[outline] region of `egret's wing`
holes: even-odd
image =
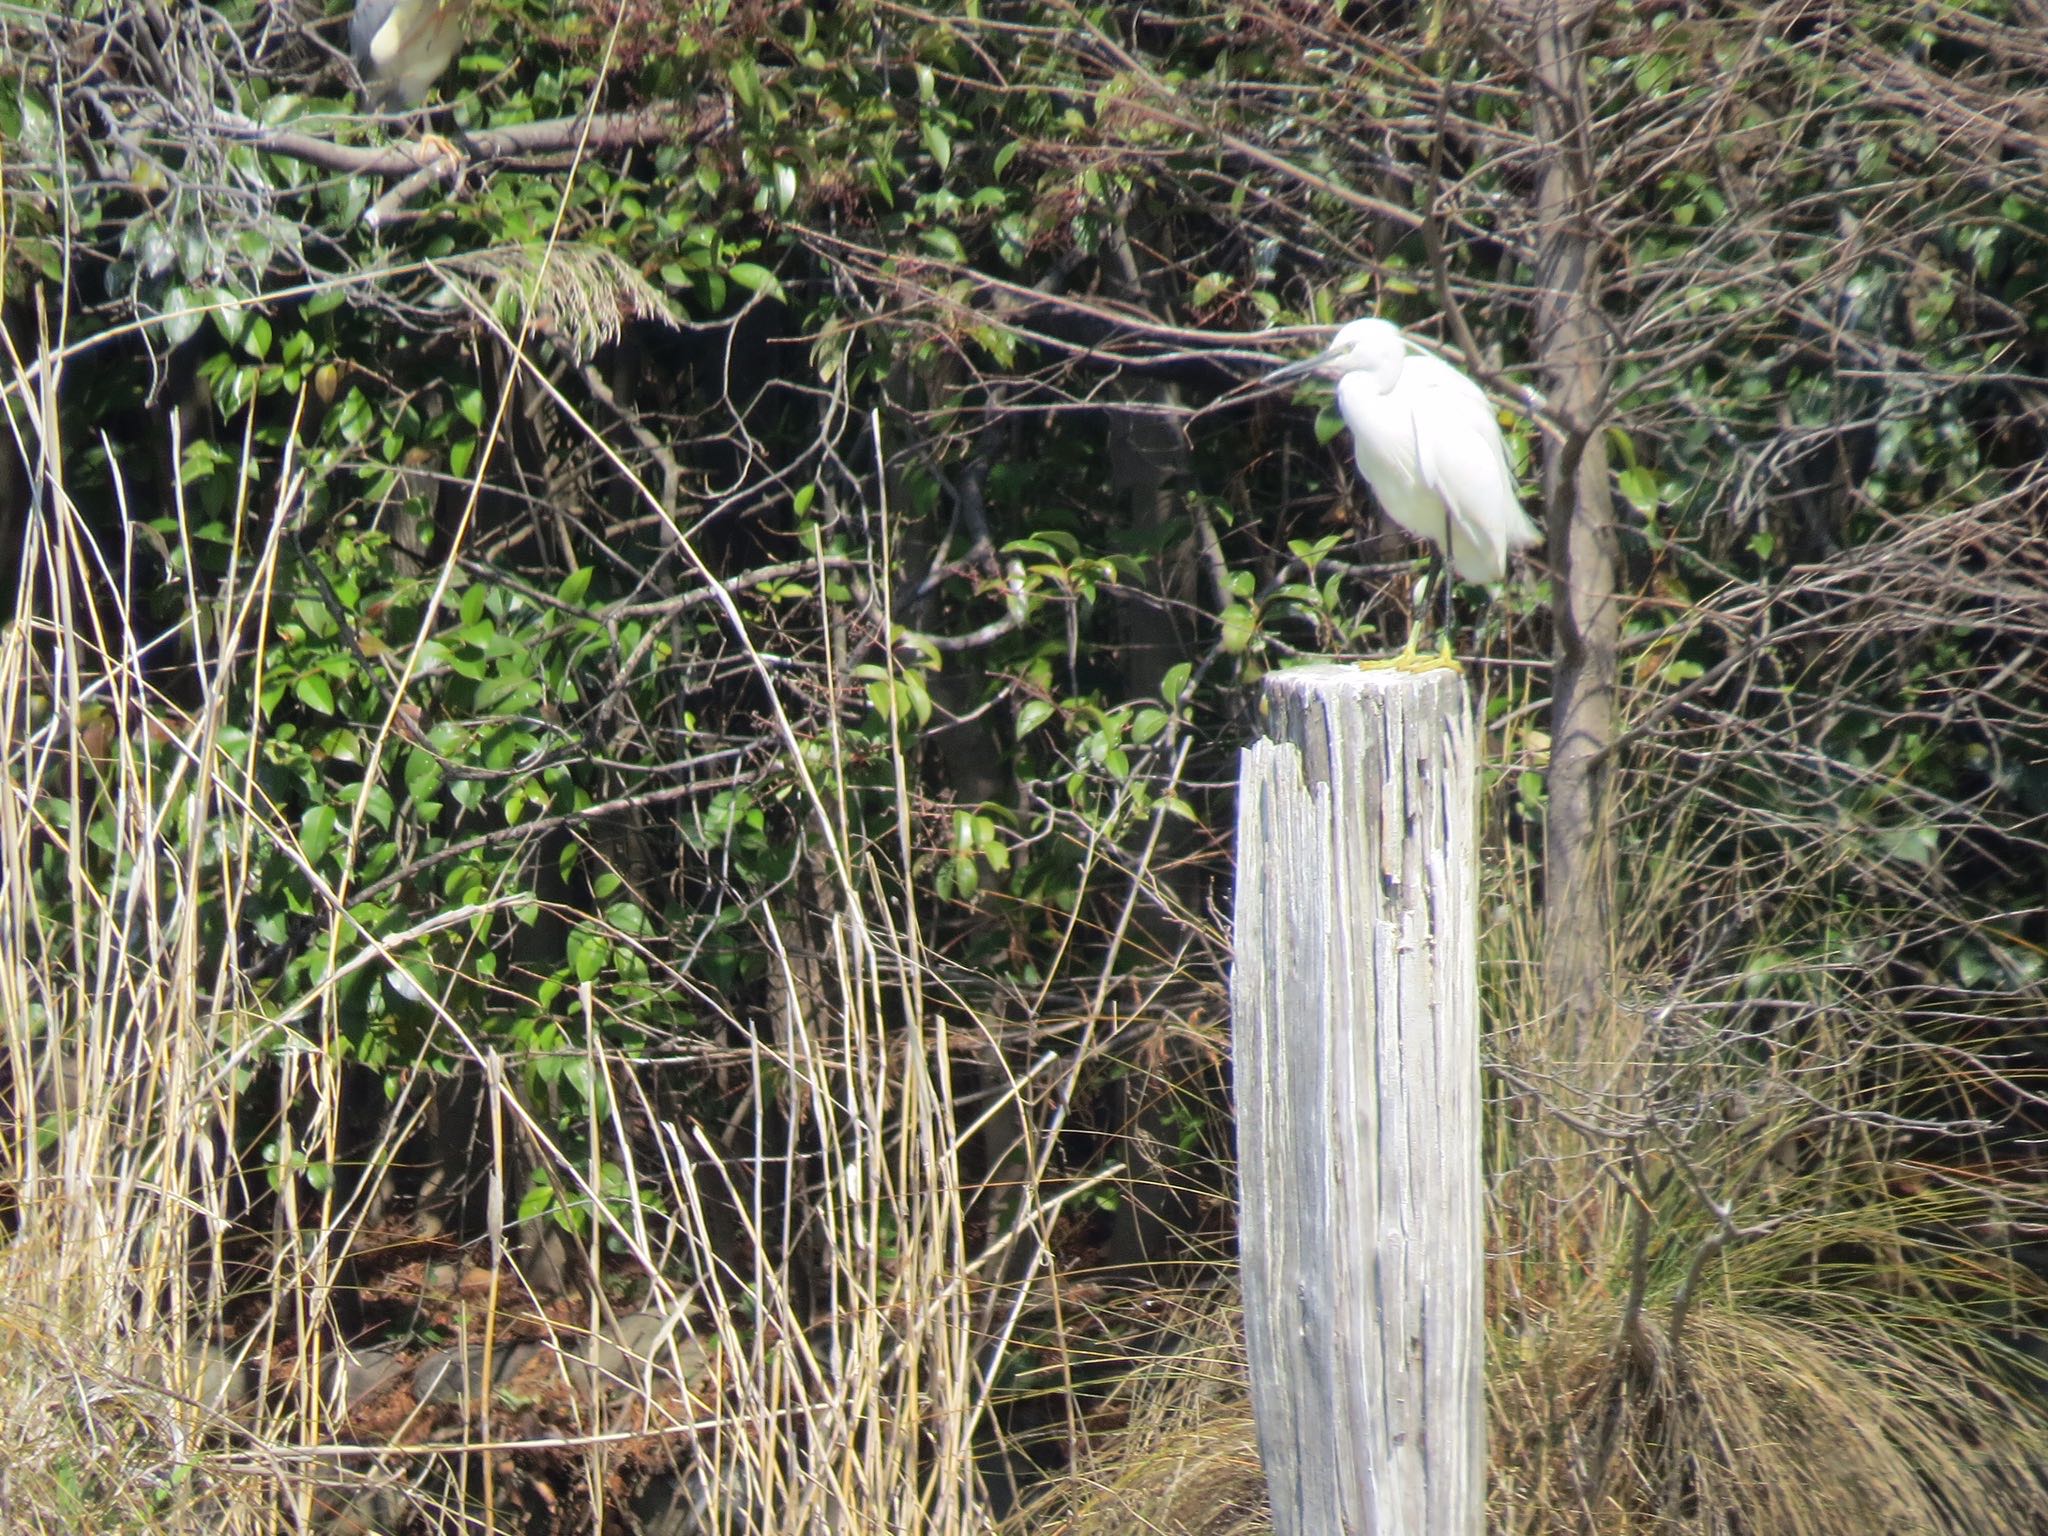
[[[352,19],[351,34],[360,67],[386,100],[418,106],[461,48],[465,18],[471,0],[396,0],[379,19],[371,6],[359,6]]]
[[[402,55],[409,31],[415,20],[403,5],[393,8],[368,40],[367,59],[379,75],[387,75],[394,72]]]
[[[1441,544],[1445,536],[1440,498],[1425,483],[1417,454],[1418,436],[1413,399],[1400,389],[1382,393],[1364,376],[1353,373],[1339,380],[1337,395],[1339,411],[1352,433],[1356,464],[1386,515],[1412,535]]]
[[[1522,509],[1520,494],[1493,406],[1476,383],[1438,358],[1421,355],[1409,357],[1402,375],[1403,386],[1412,390],[1417,431],[1417,458],[1422,480],[1443,502],[1448,512],[1452,565],[1462,579],[1496,581],[1505,573],[1508,552],[1540,544],[1542,535]]]

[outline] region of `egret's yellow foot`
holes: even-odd
[[[1436,652],[1425,654],[1420,651],[1417,632],[1412,631],[1401,651],[1390,657],[1365,659],[1355,664],[1363,670],[1394,670],[1418,673],[1444,669],[1462,673],[1462,667],[1455,657],[1448,634],[1443,637]]]
[[[453,139],[434,132],[429,131],[421,133],[418,143],[423,155],[435,161],[448,161],[460,167],[469,159],[463,148]]]
[[[1420,658],[1412,643],[1393,656],[1361,659],[1354,664],[1361,670],[1410,670]]]
[[[1462,666],[1446,644],[1441,650],[1429,653],[1419,653],[1413,650],[1404,651],[1400,656],[1390,659],[1387,664],[1403,671],[1418,673],[1442,670],[1462,673]]]

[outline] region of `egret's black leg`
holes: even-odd
[[[1455,574],[1450,566],[1448,555],[1441,557],[1441,568],[1443,612],[1443,624],[1440,640],[1442,654],[1445,660],[1451,660],[1454,655],[1453,639],[1455,628],[1454,594],[1455,584]]]
[[[1447,559],[1433,551],[1412,584],[1407,642],[1395,656],[1364,661],[1357,664],[1365,669],[1390,668],[1407,671],[1422,671],[1443,667],[1458,668],[1452,649],[1448,623],[1441,636],[1439,654],[1425,656],[1419,651],[1435,595],[1428,585],[1432,579],[1442,580],[1446,590],[1445,613],[1450,613],[1449,590],[1452,578]]]
[[[1383,660],[1360,662],[1366,668],[1387,667],[1407,671],[1425,671],[1447,666],[1456,671],[1458,665],[1451,647],[1450,631],[1447,627],[1440,636],[1438,652],[1424,655],[1420,649],[1435,596],[1429,585],[1432,580],[1440,580],[1448,592],[1452,577],[1447,561],[1433,552],[1414,581],[1411,592],[1408,640],[1399,653]]]
[[[1426,629],[1428,607],[1432,594],[1429,586],[1434,567],[1426,561],[1421,572],[1412,578],[1408,639],[1402,655],[1412,659],[1419,652],[1422,636]]]

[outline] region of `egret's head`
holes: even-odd
[[[1392,387],[1407,352],[1401,331],[1391,322],[1376,317],[1351,321],[1338,330],[1329,345],[1320,354],[1277,369],[1268,382],[1311,373],[1324,378],[1339,379],[1351,373],[1367,373],[1382,390]]]

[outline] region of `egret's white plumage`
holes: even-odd
[[[469,0],[358,0],[350,25],[351,47],[359,70],[377,107],[418,107],[460,50]]]
[[[1442,546],[1459,578],[1490,583],[1504,577],[1509,553],[1540,544],[1542,535],[1526,515],[1496,414],[1481,388],[1462,372],[1432,355],[1410,349],[1400,330],[1390,322],[1371,317],[1343,325],[1323,354],[1280,370],[1274,377],[1310,372],[1337,380],[1337,409],[1352,433],[1357,465],[1388,516],[1409,533]]]

